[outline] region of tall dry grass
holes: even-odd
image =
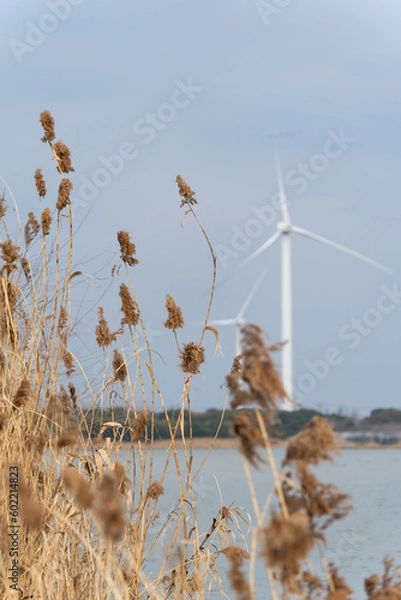
[[[184,315],[175,300],[167,293],[164,326],[170,330],[176,347],[182,378],[178,419],[172,424],[156,374],[152,354],[130,269],[140,268],[135,245],[126,231],[116,233],[124,281],[118,289],[121,317],[118,327],[110,327],[104,309],[99,306],[94,336],[104,358],[102,384],[93,387],[82,366],[84,359],[71,351],[73,284],[84,274],[73,266],[74,232],[70,196],[73,185],[69,175],[74,171],[69,147],[56,137],[53,117],[47,110],[40,114],[43,136],[60,177],[56,201],[48,192],[44,174],[38,168],[33,176],[38,196],[37,214],[30,212],[25,224],[19,222],[14,240],[9,225],[10,207],[8,197],[0,197],[0,248],[2,262],[0,272],[0,440],[1,474],[0,499],[0,598],[124,600],[210,598],[212,588],[226,598],[254,599],[256,558],[262,555],[270,582],[271,598],[349,598],[351,591],[334,565],[327,565],[324,558],[325,530],[333,521],[345,517],[350,508],[349,497],[334,486],[320,483],[310,467],[330,458],[335,450],[334,436],[324,419],[313,419],[288,447],[284,463],[276,466],[271,440],[278,404],[286,395],[270,352],[280,347],[267,347],[261,328],[251,324],[242,330],[242,355],[236,359],[226,382],[234,418],[234,429],[252,496],[255,519],[250,542],[246,540],[239,523],[248,524],[235,506],[222,506],[206,530],[200,528],[195,486],[203,465],[193,469],[191,385],[207,357],[202,342],[209,329],[218,337],[218,331],[208,326],[216,279],[216,259],[213,248],[195,210],[196,194],[181,177],[176,177],[182,207],[200,229],[211,255],[211,289],[199,340],[182,342]],[[377,574],[366,579],[366,591],[370,600],[401,598],[401,583],[388,559],[382,579]],[[162,409],[169,426],[170,440],[161,476],[156,479],[154,466],[155,412]],[[270,466],[276,483],[261,507],[253,490],[253,468]],[[172,477],[166,475],[172,465],[179,492],[165,519],[159,516],[158,503]],[[315,576],[308,554],[313,548],[319,548],[326,575],[324,579]],[[88,411],[96,406],[104,416],[100,432],[95,438]],[[18,529],[18,574],[12,571],[13,545],[9,533],[15,525]],[[92,405],[83,406],[77,391],[76,380],[84,380]],[[116,422],[114,399],[117,388],[125,417]],[[163,537],[163,558],[149,568],[151,559]],[[129,449],[122,452],[121,431],[130,433]],[[105,441],[102,434],[106,429],[116,433]],[[184,419],[189,419],[189,435],[185,435]],[[278,508],[272,510],[272,497],[278,497]],[[140,332],[146,344],[138,344]]]

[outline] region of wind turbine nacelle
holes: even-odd
[[[285,234],[289,234],[291,231],[291,224],[287,222],[283,221],[281,221],[277,223],[277,229],[280,233]]]

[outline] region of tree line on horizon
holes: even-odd
[[[395,433],[401,432],[401,410],[394,408],[381,408],[372,410],[369,416],[361,419],[354,416],[346,416],[340,412],[323,415],[319,410],[301,408],[293,412],[282,411],[278,413],[278,418],[274,428],[274,436],[279,439],[286,439],[297,434],[311,418],[318,416],[324,416],[331,424],[335,432],[340,434],[346,432],[357,434],[378,433],[386,434],[382,441],[387,444],[392,441]],[[126,419],[125,408],[115,406],[113,412],[99,409],[91,409],[86,414],[86,422],[90,425],[91,437],[114,438],[128,442],[131,438],[131,431]],[[214,437],[220,425],[218,438],[234,438],[232,423],[233,410],[227,410],[223,416],[223,410],[211,408],[203,412],[192,412],[192,436],[199,438]],[[169,429],[165,413],[161,412],[154,415],[156,439],[170,439]],[[178,417],[178,411],[170,410],[167,411],[170,422],[173,427]],[[187,437],[189,434],[189,422],[187,410],[185,412],[184,432]],[[108,427],[106,423],[114,423]],[[116,426],[119,422],[121,427]]]

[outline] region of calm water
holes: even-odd
[[[362,450],[350,449],[342,452],[335,462],[321,465],[315,471],[321,481],[337,485],[341,491],[352,494],[354,510],[349,516],[328,528],[326,557],[337,564],[348,583],[355,591],[355,599],[366,598],[363,590],[363,578],[375,572],[382,573],[382,560],[386,554],[391,555],[399,565],[401,561],[401,449],[366,449]],[[251,499],[244,472],[241,458],[236,450],[214,449],[204,465],[195,488],[198,516],[202,530],[206,531],[219,511],[222,502],[226,506],[232,503],[253,516]],[[174,467],[172,463],[165,481],[165,493],[159,501],[159,511],[162,519],[169,513],[177,497]],[[272,487],[272,477],[268,467],[261,472],[252,470],[255,489],[261,504]],[[267,580],[261,561],[256,570],[256,595],[258,599],[269,598]],[[164,462],[165,452],[159,449],[155,454],[155,479],[159,478]],[[205,450],[195,450],[194,455],[194,468],[199,465],[205,454]],[[163,556],[163,549],[159,547],[154,554],[155,563]],[[275,449],[276,460],[280,462],[285,452],[280,449]],[[319,563],[315,555],[312,559],[317,573],[319,573]],[[222,556],[220,565],[224,571],[228,565]],[[212,597],[220,598],[221,594],[216,590]]]

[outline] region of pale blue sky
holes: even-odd
[[[38,206],[31,175],[39,165],[51,184],[57,181],[45,146],[40,143],[39,112],[47,107],[56,119],[57,135],[72,148],[77,223],[91,210],[77,235],[75,260],[84,262],[86,272],[93,273],[104,263],[111,266],[118,256],[115,232],[127,228],[136,244],[140,265],[133,274],[146,321],[155,332],[153,344],[169,366],[159,365],[169,407],[179,402],[179,388],[168,367],[177,365],[173,342],[163,330],[165,293],[171,293],[183,308],[186,322],[198,321],[205,306],[210,267],[207,250],[193,222],[184,228],[174,179],[179,172],[198,193],[198,213],[216,248],[232,250],[233,231],[244,231],[254,216],[253,207],[267,206],[277,191],[271,135],[274,120],[285,174],[310,161],[323,152],[331,130],[353,139],[303,190],[286,180],[292,220],[299,225],[366,254],[393,269],[391,277],[338,252],[304,239],[293,240],[295,384],[312,380],[304,361],[322,360],[329,346],[337,349],[343,360],[302,395],[303,406],[366,412],[377,406],[401,406],[398,377],[401,342],[401,306],[395,298],[391,312],[367,316],[380,322],[362,334],[355,349],[349,336],[353,321],[376,307],[385,287],[399,289],[400,236],[399,167],[401,155],[400,4],[389,0],[292,1],[264,22],[253,0],[228,0],[196,2],[163,0],[146,2],[111,1],[53,2],[3,0],[0,6],[2,139],[1,173],[14,191],[22,215]],[[280,247],[273,247],[239,274],[234,273],[240,262],[274,232],[273,222],[247,243],[247,250],[219,265],[219,277],[233,276],[218,290],[212,318],[234,317],[263,267],[269,272],[246,317],[264,326],[274,342],[280,340]],[[213,357],[213,339],[207,340],[207,363],[195,384],[193,406],[198,409],[223,405],[224,393],[220,388],[234,353],[234,331],[220,330],[224,357]],[[128,143],[136,147],[136,157],[114,165],[115,172],[89,202],[79,194],[82,182],[95,179],[105,160]],[[163,114],[166,120],[148,143],[142,127],[148,113]],[[117,285],[103,301],[107,313],[117,324]],[[86,318],[80,336],[93,351],[92,322]],[[106,287],[105,279],[83,299],[89,304]],[[197,336],[197,329],[188,327],[180,338],[187,342]],[[185,97],[182,87],[191,81],[196,90]],[[77,304],[85,288],[75,289]],[[175,110],[164,106],[178,99]]]

